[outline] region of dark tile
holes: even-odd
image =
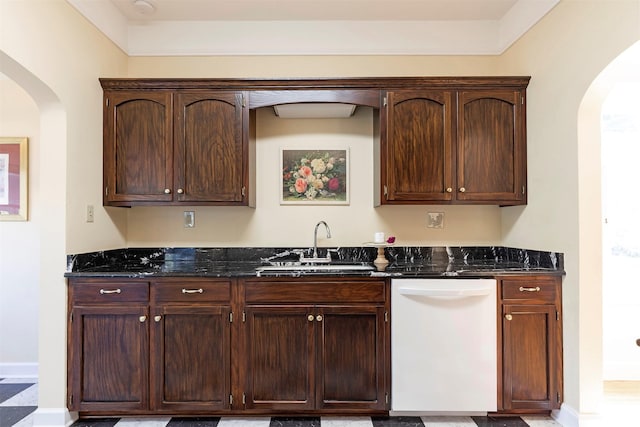
[[[320,417],[272,417],[270,423],[270,427],[320,427],[321,425]]]
[[[420,417],[402,416],[396,417],[372,417],[372,422],[374,427],[425,427]]]
[[[480,427],[528,427],[530,426],[519,417],[503,417],[481,416],[475,416],[471,417],[476,424]]]
[[[196,417],[192,418],[184,417],[174,417],[169,422],[166,427],[216,427],[220,421],[220,417]]]
[[[33,383],[6,383],[0,384],[0,402],[3,402],[19,393],[32,386]]]
[[[7,427],[11,426],[21,420],[28,415],[38,408],[35,406],[6,406],[4,407],[0,407],[0,427]]]
[[[70,427],[113,427],[121,418],[88,418],[86,419],[80,419],[74,422]]]

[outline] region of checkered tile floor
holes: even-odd
[[[308,418],[268,417],[241,418],[231,417],[189,418],[117,418],[83,419],[76,421],[72,427],[227,427],[556,427],[561,426],[549,417],[516,417],[502,418],[480,417],[458,417],[312,417]],[[0,427],[33,427],[33,413],[37,408],[37,383],[27,379],[0,378]]]

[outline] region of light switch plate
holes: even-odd
[[[428,212],[427,217],[427,228],[436,228],[440,229],[444,228],[444,212]]]
[[[91,223],[94,222],[94,206],[92,205],[86,205],[86,221],[87,223]]]
[[[187,228],[194,228],[195,226],[195,212],[193,211],[184,211],[184,227]]]

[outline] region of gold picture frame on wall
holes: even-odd
[[[28,137],[0,137],[0,221],[26,221],[28,217]]]
[[[349,149],[281,149],[280,205],[349,205]]]

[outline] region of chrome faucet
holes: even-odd
[[[317,244],[317,237],[318,229],[321,224],[325,226],[326,230],[326,236],[327,238],[331,238],[331,234],[330,229],[326,222],[324,221],[319,221],[316,225],[314,231],[314,240],[313,253],[312,257],[315,259],[319,258],[318,257]]]

